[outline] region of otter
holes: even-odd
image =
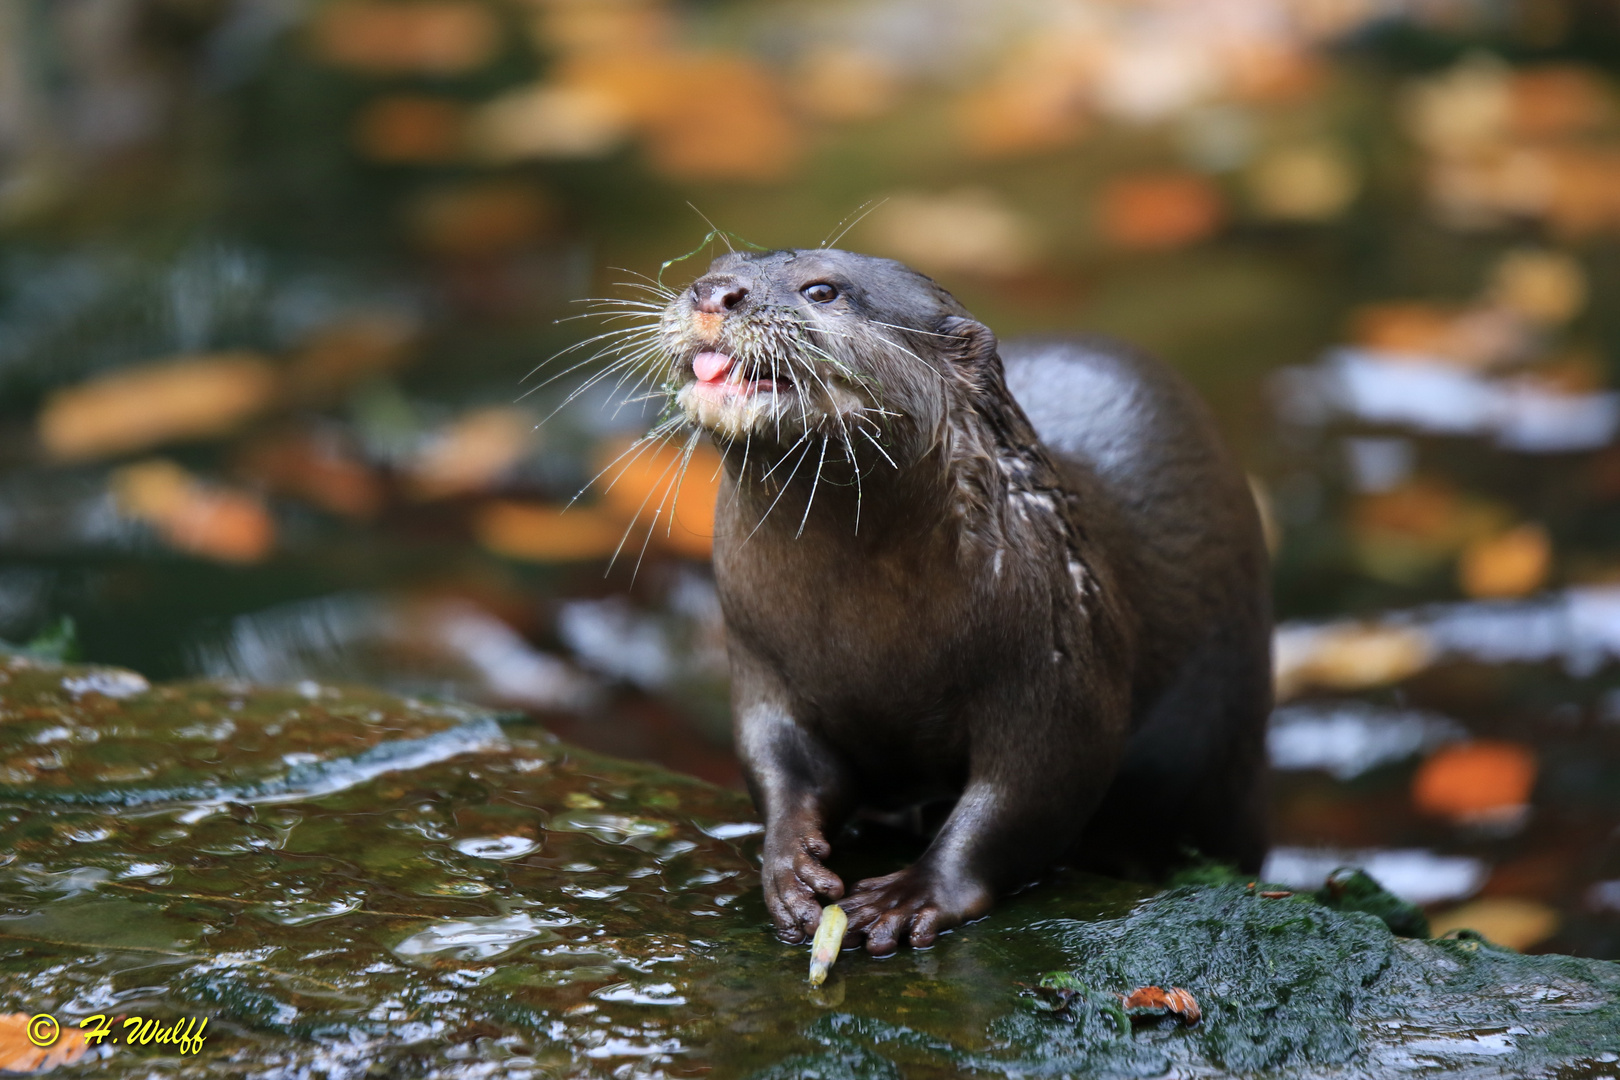
[[[924,948],[1061,861],[1122,875],[1161,874],[1193,853],[1257,872],[1266,849],[1263,733],[1271,702],[1269,566],[1253,496],[1198,396],[1164,365],[1100,339],[1045,338],[1004,346],[936,281],[894,261],[827,248],[725,254],[663,307],[654,339],[675,421],[706,431],[724,458],[712,560],[728,639],[736,747],[764,825],[763,898],[780,939],[796,943],[815,933],[824,902],[840,902],[850,918],[845,942],[884,956],[904,944]],[[888,813],[945,800],[949,812],[912,866],[849,887],[828,866],[832,838],[857,812]]]

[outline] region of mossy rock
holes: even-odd
[[[112,1076],[661,1076],[879,1078],[1202,1075],[1327,1076],[1605,1076],[1620,1058],[1620,964],[1510,953],[1477,940],[1399,939],[1376,914],[1373,893],[1338,911],[1307,895],[1266,898],[1240,884],[1198,884],[1150,896],[1137,886],[1074,874],[1022,894],[928,950],[881,961],[846,953],[823,988],[805,985],[806,949],[779,945],[768,933],[757,885],[758,826],[744,795],[563,746],[533,724],[471,710],[333,687],[274,690],[204,683],[149,687],[133,674],[11,656],[0,660],[0,738],[7,778],[0,799],[0,1012],[53,1012],[69,1024],[87,1015],[208,1018],[207,1041],[195,1056],[156,1044],[104,1046],[65,1070]],[[1139,1009],[1133,1024],[1115,995],[1145,985],[1186,987],[1203,1008],[1196,1026]]]

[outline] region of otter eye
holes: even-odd
[[[801,293],[805,298],[813,303],[824,304],[836,299],[839,291],[829,283],[815,283],[802,288]]]

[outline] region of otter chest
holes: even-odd
[[[770,552],[762,544],[757,551],[717,552],[717,580],[729,633],[777,671],[798,696],[825,714],[910,714],[938,712],[962,681],[964,659],[973,655],[987,635],[971,581],[954,566],[912,551],[907,557],[866,554],[859,558],[807,544]]]

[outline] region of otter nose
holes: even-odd
[[[718,314],[734,309],[748,294],[748,287],[736,278],[701,278],[692,285],[697,311]]]

